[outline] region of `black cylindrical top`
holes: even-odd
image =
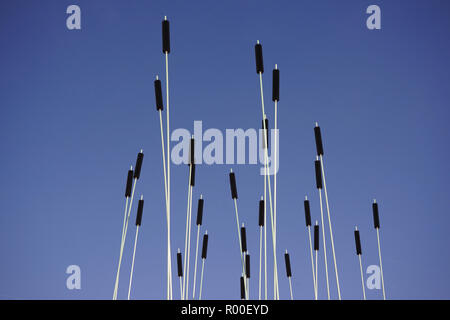
[[[242,252],[247,252],[247,244],[246,235],[246,231],[245,227],[241,227],[241,246]]]
[[[230,172],[229,176],[230,184],[232,199],[237,199],[238,197],[236,184],[236,180],[234,172]]]
[[[195,162],[195,142],[194,138],[191,138],[190,141],[190,151],[189,162],[190,164],[194,164]]]
[[[318,251],[319,249],[319,225],[315,225],[314,228],[314,250]]]
[[[136,226],[140,226],[142,221],[142,217],[144,204],[144,200],[142,199],[140,199],[138,203],[138,207],[136,219]]]
[[[196,224],[198,225],[202,225],[203,207],[204,205],[204,201],[201,197],[198,201],[198,206],[197,215]]]
[[[269,121],[267,117],[266,116],[265,120],[262,120],[263,140],[265,136],[265,146],[263,143],[263,148],[268,148],[269,144]]]
[[[155,92],[156,108],[159,112],[160,109],[162,112],[163,108],[163,102],[161,85],[161,81],[159,80],[155,80],[154,83]]]
[[[167,20],[163,20],[162,25],[162,39],[163,53],[170,53],[170,34],[169,21]]]
[[[245,292],[245,284],[244,279],[241,275],[240,280],[240,292],[241,300],[245,300],[246,295]]]
[[[177,255],[177,263],[178,277],[182,277],[183,275],[182,260],[182,256],[181,252],[178,252]]]
[[[134,173],[134,177],[135,179],[139,179],[141,171],[143,160],[144,155],[142,151],[138,153],[135,168]]]
[[[355,230],[354,233],[356,249],[356,253],[357,255],[361,255],[362,254],[360,238],[360,235],[358,230]]]
[[[319,126],[316,126],[314,129],[316,145],[317,155],[319,156],[324,154],[322,140],[320,128]]]
[[[130,169],[128,172],[127,179],[125,194],[125,197],[129,197],[131,196],[131,192],[133,180],[133,170]]]
[[[305,219],[306,225],[307,227],[311,226],[311,220],[310,207],[309,200],[305,200],[304,203]]]
[[[250,255],[248,254],[246,254],[245,267],[246,277],[249,278],[250,278]]]
[[[191,177],[190,184],[191,186],[195,186],[195,170],[196,166],[197,165],[193,164],[191,166]]]
[[[259,203],[259,225],[260,227],[264,226],[264,200],[260,200]]]
[[[279,71],[278,69],[274,69],[273,72],[273,82],[272,99],[274,101],[279,101]]]
[[[288,278],[290,278],[292,275],[291,269],[290,258],[288,253],[285,253],[285,257],[286,273]]]
[[[316,186],[318,189],[322,189],[322,179],[321,168],[321,164],[319,160],[315,160],[315,168],[316,182]]]
[[[256,66],[256,70],[258,74],[261,73],[265,72],[264,71],[263,61],[262,48],[261,44],[257,43],[255,46],[255,50]]]
[[[203,238],[202,252],[201,257],[202,259],[206,259],[207,258],[207,254],[208,238],[208,234],[205,234]]]
[[[378,202],[377,204],[376,202],[372,204],[373,211],[374,227],[377,229],[381,228],[380,227],[379,215],[378,208]]]

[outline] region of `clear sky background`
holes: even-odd
[[[279,107],[280,147],[280,169],[278,177],[278,249],[280,298],[290,297],[282,253],[287,248],[291,254],[295,299],[312,299],[313,291],[307,234],[304,222],[303,199],[307,193],[311,201],[313,219],[320,219],[313,167],[315,152],[313,129],[315,120],[321,124],[324,142],[326,171],[342,295],[346,299],[362,298],[358,261],[355,252],[353,234],[355,224],[361,231],[364,267],[378,263],[376,236],[372,220],[371,201],[376,198],[380,206],[382,254],[387,297],[393,299],[450,299],[448,209],[450,180],[449,169],[450,30],[449,1],[136,1],[0,1],[0,299],[111,299],[120,245],[126,172],[142,147],[145,157],[136,195],[144,194],[146,200],[136,256],[132,297],[138,299],[165,299],[166,233],[159,121],[154,102],[153,80],[158,73],[164,81],[164,59],[161,47],[161,21],[166,14],[171,22],[170,84],[171,94],[171,128],[193,129],[193,120],[203,120],[203,128],[260,128],[261,122],[259,83],[255,70],[254,45],[257,39],[263,44],[265,69],[264,80],[267,114],[272,121],[271,70],[276,62],[281,72],[281,97]],[[210,236],[203,291],[205,299],[239,299],[240,262],[233,205],[227,178],[231,166],[237,174],[240,219],[247,224],[249,248],[252,258],[251,298],[257,296],[257,269],[259,237],[257,222],[258,201],[263,187],[258,165],[202,165],[197,168],[193,213],[200,193],[205,197],[204,225]],[[172,165],[172,251],[183,247],[187,193],[188,168]],[[134,237],[135,202],[132,214],[121,275],[119,298],[126,298]],[[66,8],[73,3],[82,7],[82,30],[70,31],[66,28]],[[366,8],[373,3],[381,6],[382,30],[371,31],[366,28]],[[72,264],[81,266],[81,290],[67,290],[65,269]],[[320,297],[325,297],[324,265],[320,254]],[[332,298],[337,297],[332,265],[329,259]],[[381,290],[367,290],[368,299],[381,299]],[[179,297],[178,280],[174,271],[174,299]]]

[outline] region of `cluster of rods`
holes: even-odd
[[[273,296],[275,300],[279,299],[277,252],[276,244],[277,238],[277,170],[273,173],[273,182],[274,188],[272,197],[271,179],[268,169],[268,153],[269,145],[268,132],[269,121],[264,109],[263,81],[262,76],[264,72],[262,45],[257,41],[255,48],[256,71],[259,77],[262,114],[263,143],[264,155],[264,193],[259,202],[259,219],[260,239],[258,294],[258,299],[261,299],[262,291],[262,269],[263,233],[264,235],[264,298],[267,299],[267,235],[266,228],[267,216],[266,199],[269,194],[270,225],[272,233],[273,263],[273,287],[274,291]],[[330,293],[325,224],[328,223],[336,281],[338,299],[341,300],[341,294],[333,233],[323,159],[324,152],[320,127],[316,121],[314,129],[317,155],[314,162],[316,181],[316,186],[319,192],[320,212],[321,223],[327,295],[329,301],[331,297]],[[249,285],[250,273],[250,256],[247,250],[246,230],[244,224],[239,228],[239,218],[237,202],[238,198],[235,173],[231,171],[229,175],[231,194],[234,203],[240,248],[242,271],[240,279],[241,299],[248,300],[250,295]],[[311,216],[309,200],[306,195],[304,202],[305,218],[308,232],[314,292],[314,298],[318,300],[318,270],[319,232],[319,221],[314,222],[314,247],[312,242],[311,231]],[[278,111],[280,72],[276,63],[273,72],[272,100],[274,104],[274,134],[278,135]],[[372,205],[374,224],[377,234],[378,248],[383,298],[386,299],[382,265],[379,228],[380,228],[378,206],[376,199]],[[366,300],[364,279],[361,259],[362,251],[359,231],[356,226],[354,233],[356,249],[356,253],[359,259],[363,296]],[[290,298],[294,300],[292,286],[292,272],[289,253],[286,249],[284,256],[287,277],[289,282]],[[274,167],[277,168],[278,149],[277,151],[278,136],[274,140]],[[327,216],[327,222],[324,218],[322,191],[324,191]]]
[[[171,239],[170,232],[171,228],[170,201],[170,143],[169,98],[168,55],[170,52],[170,35],[169,22],[166,16],[162,23],[163,45],[163,52],[165,56],[166,68],[166,139],[167,148],[166,150],[162,115],[164,108],[162,94],[162,87],[158,75],[154,82],[156,106],[159,115],[164,179],[165,202],[167,226],[167,300],[173,300],[172,283],[171,246]],[[189,299],[189,277],[191,238],[192,204],[193,187],[195,186],[195,167],[194,154],[195,142],[192,136],[190,147],[189,173],[188,188],[188,199],[186,219],[186,226],[184,268],[182,254],[179,248],[177,252],[177,268],[180,285],[180,295],[182,300]],[[134,196],[136,184],[139,178],[144,155],[142,149],[138,154],[134,173],[132,168],[128,171],[125,195],[126,200],[120,249],[119,260],[113,294],[113,300],[117,300],[121,265],[132,204]],[[197,220],[196,218],[197,231],[194,275],[192,297],[193,300],[196,294],[197,272],[197,267],[200,229],[203,221],[203,214],[204,200],[201,194],[198,201]],[[136,220],[136,232],[128,292],[128,300],[130,299],[136,248],[139,228],[141,224],[144,201],[142,195],[138,205],[138,210]],[[208,244],[208,234],[207,230],[203,236],[203,241],[201,254],[202,266],[198,299],[202,298],[203,277]]]
[[[259,264],[258,299],[268,299],[267,279],[267,195],[269,199],[270,225],[272,234],[273,266],[273,300],[279,300],[277,249],[277,171],[273,175],[273,193],[268,158],[269,141],[268,136],[269,121],[264,109],[263,80],[262,76],[264,72],[262,45],[257,41],[255,48],[256,70],[259,77],[262,114],[263,145],[264,155],[264,192],[259,201]],[[308,232],[314,294],[314,298],[318,300],[318,259],[320,231],[321,224],[327,296],[330,301],[330,293],[325,224],[327,222],[333,259],[338,297],[341,301],[341,294],[326,182],[323,157],[324,153],[320,127],[316,121],[314,130],[317,154],[314,164],[315,168],[316,186],[319,192],[320,210],[320,223],[315,221],[313,242],[311,234],[311,216],[309,199],[305,197],[304,203],[305,219]],[[159,115],[163,166],[165,202],[167,226],[167,300],[173,300],[171,252],[170,163],[170,139],[169,86],[168,58],[170,51],[170,35],[169,22],[166,16],[162,22],[162,45],[165,58],[166,84],[166,143],[164,135],[163,116],[164,107],[161,82],[157,76],[154,82],[156,106]],[[184,255],[184,263],[180,249],[177,250],[177,274],[179,278],[181,300],[189,299],[189,288],[192,209],[192,196],[195,183],[195,141],[192,135],[190,143],[189,172]],[[240,224],[237,201],[238,197],[235,173],[231,170],[229,177],[231,194],[234,204],[241,263],[240,288],[240,296],[242,300],[250,300],[250,255],[247,248],[246,229],[244,223]],[[136,185],[139,179],[144,155],[142,149],[138,154],[134,171],[132,166],[128,172],[125,195],[126,200],[120,248],[119,260],[114,288],[113,299],[117,301],[120,271],[128,226]],[[202,194],[198,201],[197,219],[196,220],[197,230],[192,299],[196,298],[197,266],[200,230],[203,218],[204,200]],[[273,70],[272,100],[274,104],[274,134],[278,135],[278,112],[280,72],[276,64]],[[128,292],[128,301],[130,298],[137,241],[142,219],[144,200],[141,194],[136,217],[136,230]],[[383,274],[379,232],[380,226],[377,201],[372,203],[374,224],[377,236],[383,298],[386,299]],[[363,298],[366,299],[365,287],[361,257],[362,253],[359,230],[356,226],[354,231],[356,251],[359,261]],[[203,234],[203,242],[201,255],[202,263],[198,300],[202,297],[203,278],[208,242],[208,231]],[[292,272],[289,253],[286,249],[284,256],[287,277],[289,282],[290,298],[294,300],[292,285]],[[274,138],[274,167],[277,168],[278,136]],[[324,220],[322,190],[324,191],[327,216],[328,221]],[[262,270],[262,258],[264,254],[264,273]],[[264,274],[264,286],[261,282]]]

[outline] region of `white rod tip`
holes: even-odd
[[[257,44],[260,44],[260,42],[261,41],[257,40]]]
[[[288,254],[287,248],[285,251],[286,254]]]
[[[319,160],[319,156],[316,156],[316,160],[318,161]]]
[[[319,126],[318,123],[319,122],[315,122],[315,127],[318,127]]]
[[[203,199],[202,193],[200,196],[200,199]]]
[[[264,200],[264,198],[265,197],[261,196],[261,200]]]
[[[373,203],[377,203],[375,198],[374,200],[373,198]]]
[[[355,227],[355,231],[358,231],[358,227],[356,225]]]
[[[180,253],[180,248],[178,248],[177,252]]]
[[[207,229],[205,232],[205,235],[209,234],[208,233]]]
[[[143,153],[143,149],[142,150],[141,148],[140,153]]]
[[[164,16],[164,20],[167,20],[167,16]]]
[[[316,219],[315,225],[318,225],[318,221]]]
[[[230,173],[234,172],[233,171],[231,167],[230,169]]]
[[[306,194],[305,196],[305,200],[308,200],[308,198]]]
[[[244,227],[244,223],[242,223],[242,227]]]
[[[142,194],[140,199],[143,200],[143,196]]]
[[[276,71],[278,68],[276,63],[275,66]]]
[[[133,166],[131,164],[130,169],[131,170],[133,170]]]
[[[156,76],[156,80],[159,80],[159,76],[157,74]]]

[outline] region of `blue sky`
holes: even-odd
[[[203,128],[259,128],[261,124],[259,85],[255,67],[253,46],[258,39],[263,45],[265,69],[264,80],[267,115],[273,119],[271,96],[271,70],[277,62],[281,76],[279,115],[280,139],[280,169],[278,177],[278,233],[280,298],[290,297],[281,253],[287,248],[291,254],[295,299],[312,299],[313,293],[302,198],[309,195],[313,219],[319,219],[319,205],[313,170],[315,151],[313,128],[315,120],[321,124],[324,142],[325,162],[342,295],[346,299],[361,299],[359,267],[354,247],[353,230],[356,224],[361,231],[364,267],[378,263],[376,235],[372,222],[371,201],[376,197],[380,207],[382,256],[388,299],[449,299],[448,205],[449,173],[448,130],[450,87],[449,3],[445,1],[189,1],[1,1],[0,5],[0,150],[0,299],[111,299],[119,250],[124,201],[123,195],[126,172],[142,147],[146,155],[136,193],[144,195],[146,201],[137,250],[132,297],[138,299],[163,299],[165,295],[165,235],[164,196],[158,115],[155,109],[153,79],[164,74],[164,59],[161,49],[161,20],[166,14],[171,22],[170,86],[171,94],[171,128],[193,129],[193,120],[203,120]],[[205,199],[204,226],[210,235],[208,257],[205,268],[204,299],[239,299],[239,258],[233,205],[228,184],[229,165],[198,166],[193,210],[201,193]],[[258,165],[235,165],[241,220],[246,223],[252,263],[251,298],[257,295],[258,203],[263,187]],[[187,166],[172,166],[172,250],[183,247],[188,175]],[[135,226],[129,228],[118,298],[126,298]],[[365,9],[373,3],[381,6],[382,30],[367,30]],[[80,265],[82,275],[81,290],[67,290],[65,269],[72,264]],[[81,6],[82,30],[66,29],[66,8],[73,3]],[[323,261],[319,266],[320,297],[325,297]],[[367,290],[368,298],[381,299],[380,290]],[[179,296],[178,279],[174,275],[174,298]],[[330,277],[333,298],[337,297],[334,277]]]

